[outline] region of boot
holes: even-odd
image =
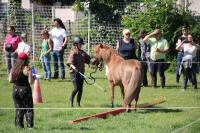
[[[166,87],[165,86],[165,77],[160,77],[161,87],[162,88]]]
[[[187,87],[187,80],[185,79],[183,79],[183,84],[182,88],[185,90]]]
[[[157,87],[157,77],[153,77],[152,75],[152,87],[155,88]]]
[[[69,103],[70,107],[73,107],[73,100],[75,95],[73,94],[75,93],[72,93],[69,99]]]
[[[73,100],[69,100],[69,103],[70,107],[73,107]]]
[[[80,107],[81,107],[80,102],[77,102],[77,106]]]

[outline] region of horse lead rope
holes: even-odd
[[[95,71],[94,71],[90,73],[90,77],[85,76],[84,74],[79,71],[75,69],[74,68],[75,72],[76,72],[80,74],[80,75],[84,77],[84,81],[89,85],[93,85],[99,89],[105,92],[106,92],[106,89],[104,89],[99,85],[95,82],[97,80],[92,76],[95,72],[96,74],[97,69],[99,68],[99,70],[102,70],[102,65],[99,67],[96,67]],[[89,80],[92,81],[91,80],[94,82],[89,83]],[[90,79],[88,80],[86,79]],[[73,69],[73,68],[72,67],[72,69]]]

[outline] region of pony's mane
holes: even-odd
[[[104,51],[102,55],[101,56],[105,59],[107,60],[108,59],[112,56],[110,55],[115,55],[116,57],[121,58],[121,56],[119,56],[115,50],[110,46],[106,44],[99,44],[97,48],[98,49],[100,49]]]

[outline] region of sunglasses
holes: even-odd
[[[130,35],[130,33],[126,33],[125,35]]]

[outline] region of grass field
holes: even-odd
[[[154,89],[150,87],[142,87],[140,95],[139,103],[145,103],[161,96],[165,96],[167,101],[154,107],[153,109],[137,110],[137,112],[125,113],[115,116],[110,116],[106,119],[94,119],[72,125],[68,124],[67,121],[83,116],[98,113],[109,110],[110,99],[109,98],[109,91],[104,92],[92,85],[84,84],[84,90],[80,108],[69,108],[68,101],[69,96],[72,89],[72,85],[69,79],[63,80],[52,80],[50,83],[40,79],[41,90],[42,88],[43,103],[41,104],[34,105],[35,109],[34,122],[35,126],[33,130],[23,129],[18,129],[14,127],[14,107],[11,95],[12,93],[12,84],[8,83],[6,75],[1,72],[0,79],[0,132],[11,133],[22,132],[36,132],[34,133],[45,132],[51,133],[58,132],[70,132],[77,133],[75,132],[108,133],[114,132],[121,133],[128,133],[132,132],[139,133],[167,133],[171,132],[186,133],[196,133],[200,131],[200,89],[194,92],[188,83],[188,88],[184,93],[181,89],[181,84],[177,87],[175,84],[175,73],[166,73],[166,87],[163,89],[160,88]],[[103,72],[98,72],[98,78],[95,83],[108,90],[108,85]],[[121,106],[122,100],[119,88],[116,88],[115,95],[115,107]],[[200,81],[200,75],[196,77]],[[197,86],[200,87],[200,83],[199,81]]]

